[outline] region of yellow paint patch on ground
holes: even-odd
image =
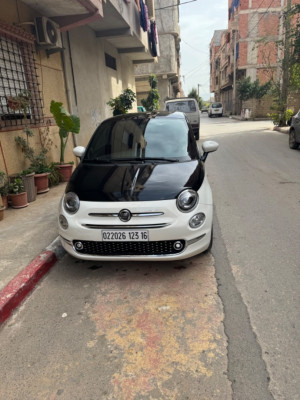
[[[140,395],[146,396],[155,391],[157,398],[170,399],[178,399],[178,386],[172,384],[173,374],[187,374],[192,380],[202,376],[209,379],[213,374],[211,359],[217,359],[224,351],[224,342],[219,333],[222,317],[222,313],[217,298],[212,258],[208,256],[201,256],[190,262],[180,262],[187,269],[175,269],[175,262],[167,265],[160,263],[149,271],[149,264],[139,268],[138,274],[132,265],[128,268],[127,272],[112,274],[100,284],[97,302],[90,315],[97,328],[97,336],[104,335],[111,349],[121,357],[120,368],[114,374],[111,380],[113,391],[107,399],[134,400]],[[206,262],[204,267],[197,264],[199,260]]]

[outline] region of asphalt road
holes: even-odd
[[[107,263],[79,262],[67,256],[57,264],[0,332],[0,399],[119,400],[213,400],[233,400],[299,399],[299,283],[300,151],[288,150],[287,135],[272,131],[270,122],[239,122],[225,118],[210,119],[205,115],[201,115],[201,142],[207,138],[219,141],[220,149],[207,157],[206,168],[215,199],[214,243],[211,254],[203,254],[183,262],[161,263]]]
[[[224,327],[228,340],[228,376],[232,383],[233,399],[278,399],[295,400],[300,398],[300,378],[299,360],[300,356],[299,325],[300,318],[299,311],[300,225],[300,150],[295,151],[288,148],[288,135],[270,130],[273,126],[268,122],[232,121],[228,119],[210,119],[203,116],[202,121],[202,140],[207,138],[219,141],[220,147],[215,155],[210,155],[207,162],[207,171],[214,195],[216,218],[216,241],[213,251],[220,295],[225,311]]]

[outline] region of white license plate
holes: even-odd
[[[103,230],[101,231],[102,237],[102,241],[121,242],[125,241],[128,242],[144,241],[148,241],[149,239],[148,231],[146,230],[130,231],[132,230],[120,230]]]

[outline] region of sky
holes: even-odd
[[[214,30],[227,29],[228,19],[228,0],[198,0],[183,4],[184,3],[192,0],[181,0],[181,4],[179,8],[180,15],[179,19],[181,39],[180,49],[181,55],[181,80],[186,97],[192,88],[197,88],[199,83],[199,94],[202,99],[208,101],[210,98],[210,75],[209,52],[209,44],[213,36]]]

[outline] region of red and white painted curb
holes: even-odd
[[[0,291],[0,324],[4,322],[34,288],[36,285],[50,269],[65,253],[60,243],[59,238],[56,238],[52,243],[35,258],[14,278],[9,282],[5,288]]]

